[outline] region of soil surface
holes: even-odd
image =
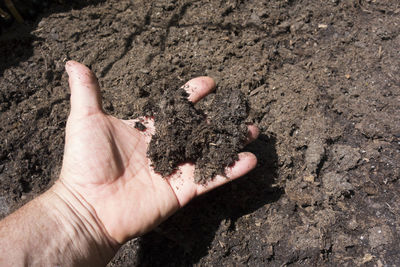
[[[195,174],[194,179],[196,183],[205,183],[217,175],[224,175],[225,168],[232,164],[238,159],[237,155],[245,146],[248,131],[245,122],[248,116],[247,103],[242,92],[238,89],[234,90],[224,90],[225,95],[217,94],[205,110],[198,109],[188,99],[188,94],[183,87],[179,89],[170,86],[152,106],[152,114],[155,119],[155,133],[151,140],[147,154],[151,160],[154,170],[166,178],[178,169],[178,165],[188,161],[195,163]]]
[[[67,58],[80,61],[89,66],[99,77],[106,111],[121,118],[136,118],[150,104],[155,102],[171,85],[182,84],[195,76],[208,75],[215,79],[222,95],[229,96],[229,88],[238,88],[250,102],[249,119],[261,129],[261,137],[246,148],[258,156],[258,167],[245,177],[194,201],[151,233],[127,243],[109,266],[234,266],[239,265],[262,266],[309,265],[327,266],[380,266],[400,264],[400,52],[400,5],[399,1],[339,0],[204,1],[200,0],[110,1],[82,1],[72,6],[54,5],[44,10],[40,17],[22,26],[14,25],[0,36],[0,216],[5,216],[49,187],[58,176],[62,160],[65,124],[69,110],[69,95],[64,65]]]

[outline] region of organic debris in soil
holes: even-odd
[[[248,106],[244,95],[238,90],[224,90],[224,95],[216,94],[213,100],[206,110],[201,110],[195,107],[193,103],[188,100],[188,95],[183,88],[166,90],[154,111],[156,132],[152,139],[147,153],[152,162],[155,171],[165,177],[177,170],[179,164],[189,161],[195,163],[195,183],[205,183],[217,175],[224,175],[225,168],[235,162],[238,158],[238,154],[245,146],[248,131],[245,122],[248,115]]]
[[[135,123],[134,127],[140,131],[145,131],[147,129],[145,125],[143,123],[139,122],[135,122]]]

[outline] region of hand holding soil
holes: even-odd
[[[180,165],[178,171],[165,179],[153,171],[146,153],[151,137],[154,132],[153,122],[150,118],[143,121],[146,127],[146,131],[140,131],[134,128],[135,121],[124,121],[105,114],[102,109],[100,91],[97,81],[93,73],[86,67],[76,62],[69,61],[66,68],[69,75],[71,93],[71,113],[67,124],[64,160],[59,184],[82,197],[83,201],[93,208],[98,218],[111,238],[120,243],[149,231],[181,207],[185,205],[193,198],[225,183],[231,181],[222,176],[217,176],[206,184],[201,185],[194,182],[194,165],[190,163]],[[189,94],[189,100],[196,102],[213,90],[215,86],[214,81],[206,76],[190,80],[185,87]],[[240,177],[252,169],[256,163],[256,158],[252,153],[239,153],[239,159],[233,166],[226,169],[227,178],[234,179]],[[249,126],[249,142],[257,137],[258,129],[253,126]]]
[[[164,178],[153,170],[147,152],[151,137],[155,132],[153,119],[139,119],[147,127],[141,131],[135,128],[138,124],[138,120],[120,120],[105,113],[102,108],[100,89],[95,75],[85,66],[77,62],[69,61],[66,66],[71,92],[71,110],[66,129],[66,140],[63,163],[60,178],[51,189],[2,221],[0,225],[0,256],[13,265],[27,264],[42,265],[76,265],[83,266],[105,264],[111,259],[121,244],[152,229],[192,199],[229,181],[245,174],[256,166],[256,157],[250,153],[240,153],[236,162],[225,170],[226,177],[219,175],[200,185],[194,181],[194,164],[188,163],[179,165],[176,172]],[[213,90],[215,86],[214,80],[207,77],[199,77],[188,82],[184,88],[189,92],[189,101],[196,102]],[[258,128],[249,125],[248,132],[248,143],[258,136]],[[36,246],[37,239],[41,241],[41,246]],[[6,245],[1,240],[6,240]]]

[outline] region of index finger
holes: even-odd
[[[212,78],[204,76],[202,76],[190,80],[182,87],[189,95],[188,100],[194,103],[195,103],[210,93],[214,90],[216,85],[214,80]]]

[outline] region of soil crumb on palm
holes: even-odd
[[[225,168],[235,162],[238,158],[237,154],[242,150],[245,145],[248,131],[245,122],[248,115],[248,106],[244,95],[238,90],[224,90],[224,96],[217,93],[207,108],[201,109],[188,100],[188,95],[183,88],[166,90],[154,109],[156,133],[149,144],[148,155],[152,162],[155,171],[165,177],[177,170],[179,164],[189,161],[195,163],[195,183],[205,183],[217,175],[224,175]]]

